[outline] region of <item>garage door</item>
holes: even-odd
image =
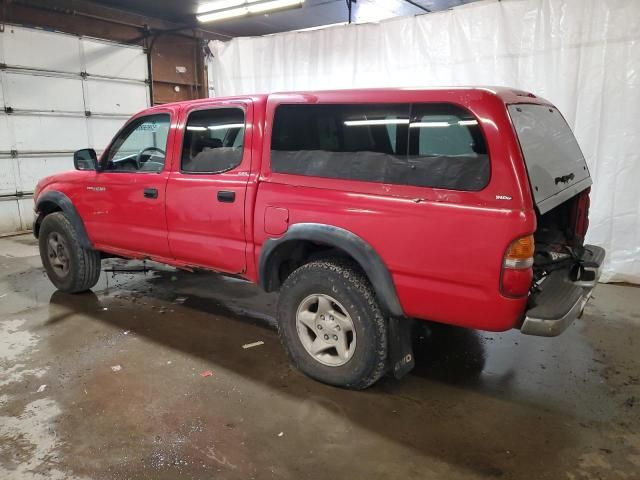
[[[0,234],[30,229],[33,219],[32,194],[37,181],[44,176],[73,168],[72,152],[80,148],[93,147],[100,153],[129,116],[149,105],[147,58],[142,48],[60,33],[19,27],[8,26],[0,35],[0,164]]]

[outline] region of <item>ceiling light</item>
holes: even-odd
[[[217,0],[201,4],[197,8],[197,14],[215,11],[223,10],[229,8],[241,6],[245,4],[245,0]]]
[[[232,18],[244,16],[248,13],[246,7],[240,7],[221,11],[217,12],[208,13],[203,15],[199,15],[196,17],[198,21],[203,22],[210,22]]]
[[[260,13],[273,10],[288,8],[301,5],[304,3],[304,0],[274,0],[269,2],[261,3],[257,3],[254,5],[249,5],[247,8],[250,13]]]
[[[234,124],[229,124],[213,125],[206,127],[210,130],[219,130],[237,128],[243,128],[245,124],[241,123],[238,123]]]
[[[415,122],[410,124],[411,129],[412,128],[433,127],[448,127],[451,125],[447,122]]]
[[[239,17],[253,14],[270,12],[276,10],[301,6],[305,0],[219,0],[203,4],[198,7],[196,17],[199,22],[210,22]]]
[[[406,119],[381,119],[377,120],[350,120],[343,122],[347,126],[360,126],[383,125],[389,125],[408,124],[410,120]]]

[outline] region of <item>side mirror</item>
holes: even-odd
[[[96,151],[90,148],[88,149],[83,149],[75,151],[73,156],[74,164],[75,169],[80,170],[97,170],[98,163]]]

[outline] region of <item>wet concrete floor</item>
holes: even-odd
[[[94,292],[72,297],[55,291],[43,273],[32,237],[0,238],[0,479],[347,479],[640,479],[640,288],[600,285],[583,319],[557,339],[526,337],[516,332],[493,334],[453,329],[435,332],[418,343],[417,368],[402,381],[385,379],[365,392],[344,391],[314,382],[290,367],[274,330],[275,297],[250,284],[205,273],[191,274],[152,264],[150,272],[104,273]],[[111,260],[103,268],[140,269],[142,263]],[[259,341],[265,344],[244,350],[243,345]]]

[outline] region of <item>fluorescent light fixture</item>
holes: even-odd
[[[478,124],[477,120],[460,120],[462,121],[458,121],[458,125],[463,126],[471,126],[476,125]]]
[[[288,8],[304,4],[304,0],[274,0],[269,2],[252,4],[247,7],[249,13],[253,14],[256,13],[261,13],[273,10]]]
[[[351,120],[343,122],[347,126],[361,126],[384,125],[388,125],[409,124],[409,119],[380,119],[376,120]]]
[[[235,128],[243,128],[245,124],[241,123],[238,123],[234,124],[229,124],[213,125],[206,127],[210,130],[219,130]]]
[[[234,7],[238,7],[245,4],[245,0],[218,0],[200,4],[197,8],[196,13],[200,14],[208,12],[218,11]]]
[[[210,22],[233,18],[240,17],[252,14],[264,13],[276,10],[301,6],[305,0],[218,0],[216,1],[203,4],[198,7],[196,17],[199,22]]]
[[[196,126],[187,126],[187,130],[192,131],[206,131],[207,129],[206,127]]]
[[[415,122],[410,124],[411,129],[412,128],[420,128],[427,127],[425,128],[438,127],[448,127],[451,125],[447,122]]]
[[[246,15],[247,13],[246,7],[241,7],[215,12],[209,13],[202,15],[197,15],[197,20],[203,23],[216,21],[239,17]]]

